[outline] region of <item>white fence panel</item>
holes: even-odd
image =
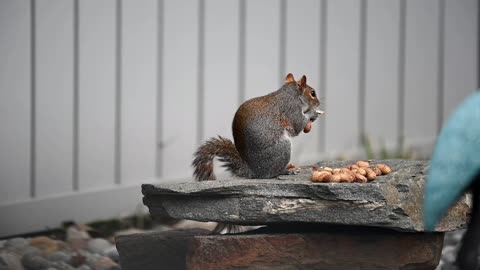
[[[112,217],[120,217],[133,214],[141,204],[142,195],[139,191],[138,185],[132,186],[126,186],[122,185],[115,188],[105,189],[88,192],[73,192],[64,194],[64,196],[54,196],[43,198],[38,198],[24,201],[13,204],[0,205],[0,214],[4,217],[0,223],[0,237],[49,229],[59,227],[63,221],[74,221],[80,224],[84,222],[89,222],[93,220],[103,220]]]
[[[359,68],[359,35],[360,9],[360,1],[352,0],[341,0],[339,1],[329,1],[327,13],[328,28],[327,33],[327,50],[326,93],[326,105],[325,126],[326,138],[325,151],[330,152],[343,151],[358,146],[359,130],[358,116]]]
[[[319,95],[320,91],[320,49],[320,6],[321,2],[316,0],[303,0],[299,1],[293,0],[288,0],[286,6],[286,29],[280,29],[285,32],[286,52],[286,63],[284,75],[291,72],[297,80],[301,79],[302,74],[307,76],[307,84],[314,88]],[[321,138],[320,126],[319,122],[324,121],[322,116],[314,123],[314,127],[309,134],[302,133],[293,140],[293,150],[291,162],[295,164],[302,163],[306,160],[316,160],[315,155],[319,154],[319,146]],[[301,20],[297,19],[297,16],[302,16]],[[322,97],[318,97],[322,100]]]
[[[279,26],[280,18],[280,1],[274,0],[257,1],[253,0],[248,0],[246,3],[246,63],[245,96],[248,99],[266,94],[278,90],[284,81],[284,76],[279,77],[280,69],[279,64],[280,50],[280,30]]]
[[[38,197],[73,191],[73,173],[73,66],[73,1],[57,0],[47,0],[43,1],[36,1],[36,112],[36,153],[36,188]]]
[[[80,42],[79,47],[79,124],[79,174],[78,178],[80,190],[94,189],[114,185],[115,135],[115,47],[115,1],[81,0],[79,4],[79,38]]]
[[[439,2],[436,0],[426,0],[424,1],[408,1],[406,5],[406,28],[405,69],[405,113],[404,111],[405,127],[404,133],[406,140],[406,144],[414,144],[433,141],[437,132],[437,101],[438,87],[437,83],[438,69],[438,51],[439,47],[438,38],[439,31],[438,30]]]
[[[479,45],[478,40],[478,1],[472,0],[461,0],[457,1],[445,1],[445,44],[444,59],[445,63],[444,78],[445,93],[444,98],[444,110],[443,117],[445,121],[458,104],[462,102],[465,97],[478,87],[477,83],[478,75],[477,49]]]
[[[193,152],[197,144],[197,113],[198,87],[197,83],[198,45],[198,14],[199,0],[182,0],[180,1],[164,1],[164,24],[163,79],[162,123],[163,127],[162,137],[164,146],[163,157],[163,166],[164,176],[169,178],[190,176],[192,171],[190,164]]]
[[[141,183],[143,179],[151,177],[155,174],[156,132],[156,93],[157,37],[157,1],[151,0],[145,1],[125,0],[122,5],[122,55],[121,68],[122,72],[121,97],[121,155],[122,183]]]
[[[365,116],[365,133],[371,140],[372,144],[376,149],[383,141],[389,147],[395,146],[397,137],[399,133],[397,120],[399,112],[398,100],[399,82],[398,66],[399,58],[399,31],[400,9],[400,1],[369,0],[367,6],[366,14],[367,16],[366,29],[365,88],[364,104],[359,106],[364,106]]]
[[[232,134],[231,127],[233,118],[239,103],[238,69],[239,57],[239,1],[233,0],[207,0],[205,4],[205,68],[204,72],[205,76],[204,114],[204,132],[202,140],[219,135],[232,138]]]
[[[0,204],[12,202],[29,198],[30,194],[30,127],[31,123],[30,92],[30,9],[27,1],[0,1],[0,36],[2,40],[0,46],[0,90]]]

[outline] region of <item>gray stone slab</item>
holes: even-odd
[[[384,163],[390,166],[393,171],[390,175],[378,177],[376,181],[368,183],[311,183],[310,178],[312,171],[311,167],[303,167],[298,175],[281,176],[277,179],[249,179],[223,180],[154,185],[148,184],[142,185],[142,189],[144,204],[148,206],[152,215],[203,221],[213,221],[245,225],[255,225],[299,222],[384,227],[401,231],[420,232],[424,231],[423,220],[423,194],[428,165],[428,161],[389,160],[373,162],[371,164]],[[441,232],[455,230],[464,226],[470,213],[470,200],[467,194],[450,211],[436,230]],[[321,162],[316,166],[344,167],[354,162],[345,161],[343,162]]]
[[[150,232],[138,234],[124,235],[116,237],[116,245],[119,252],[122,270],[135,270],[139,269],[146,270],[173,269],[186,269],[185,263],[188,246],[192,238],[199,235],[207,235],[209,231],[201,229],[193,229],[189,230],[180,230],[161,232]]]

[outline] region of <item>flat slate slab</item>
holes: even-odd
[[[164,216],[201,221],[212,221],[244,225],[256,225],[286,223],[315,223],[383,227],[401,231],[420,232],[424,231],[423,220],[423,194],[428,165],[427,161],[388,160],[375,162],[371,164],[384,163],[390,166],[394,172],[388,175],[378,177],[376,181],[368,183],[312,183],[310,179],[312,171],[311,167],[303,167],[298,175],[281,176],[277,179],[239,179],[152,185],[148,184],[142,185],[143,200],[153,216]],[[462,198],[450,211],[435,230],[440,232],[455,230],[464,226],[468,219],[471,207],[469,194]],[[315,166],[344,167],[355,162],[353,161],[321,162]]]

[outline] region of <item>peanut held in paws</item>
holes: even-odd
[[[311,131],[312,127],[312,122],[311,121],[309,122],[308,123],[304,129],[305,134],[306,133],[309,133]]]

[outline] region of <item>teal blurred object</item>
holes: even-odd
[[[451,117],[440,133],[433,154],[427,180],[424,207],[424,213],[425,223],[427,230],[433,231],[435,226],[446,213],[447,211],[471,185],[480,171],[480,92],[476,92],[465,100]]]
[[[477,91],[466,99],[457,109],[443,128],[438,138],[432,158],[427,180],[424,203],[424,221],[427,230],[432,231],[451,206],[467,191],[473,188],[474,200],[472,214],[468,230],[463,239],[462,247],[459,252],[458,261],[460,269],[478,269],[477,255],[478,244],[480,240],[480,137],[480,92]]]

